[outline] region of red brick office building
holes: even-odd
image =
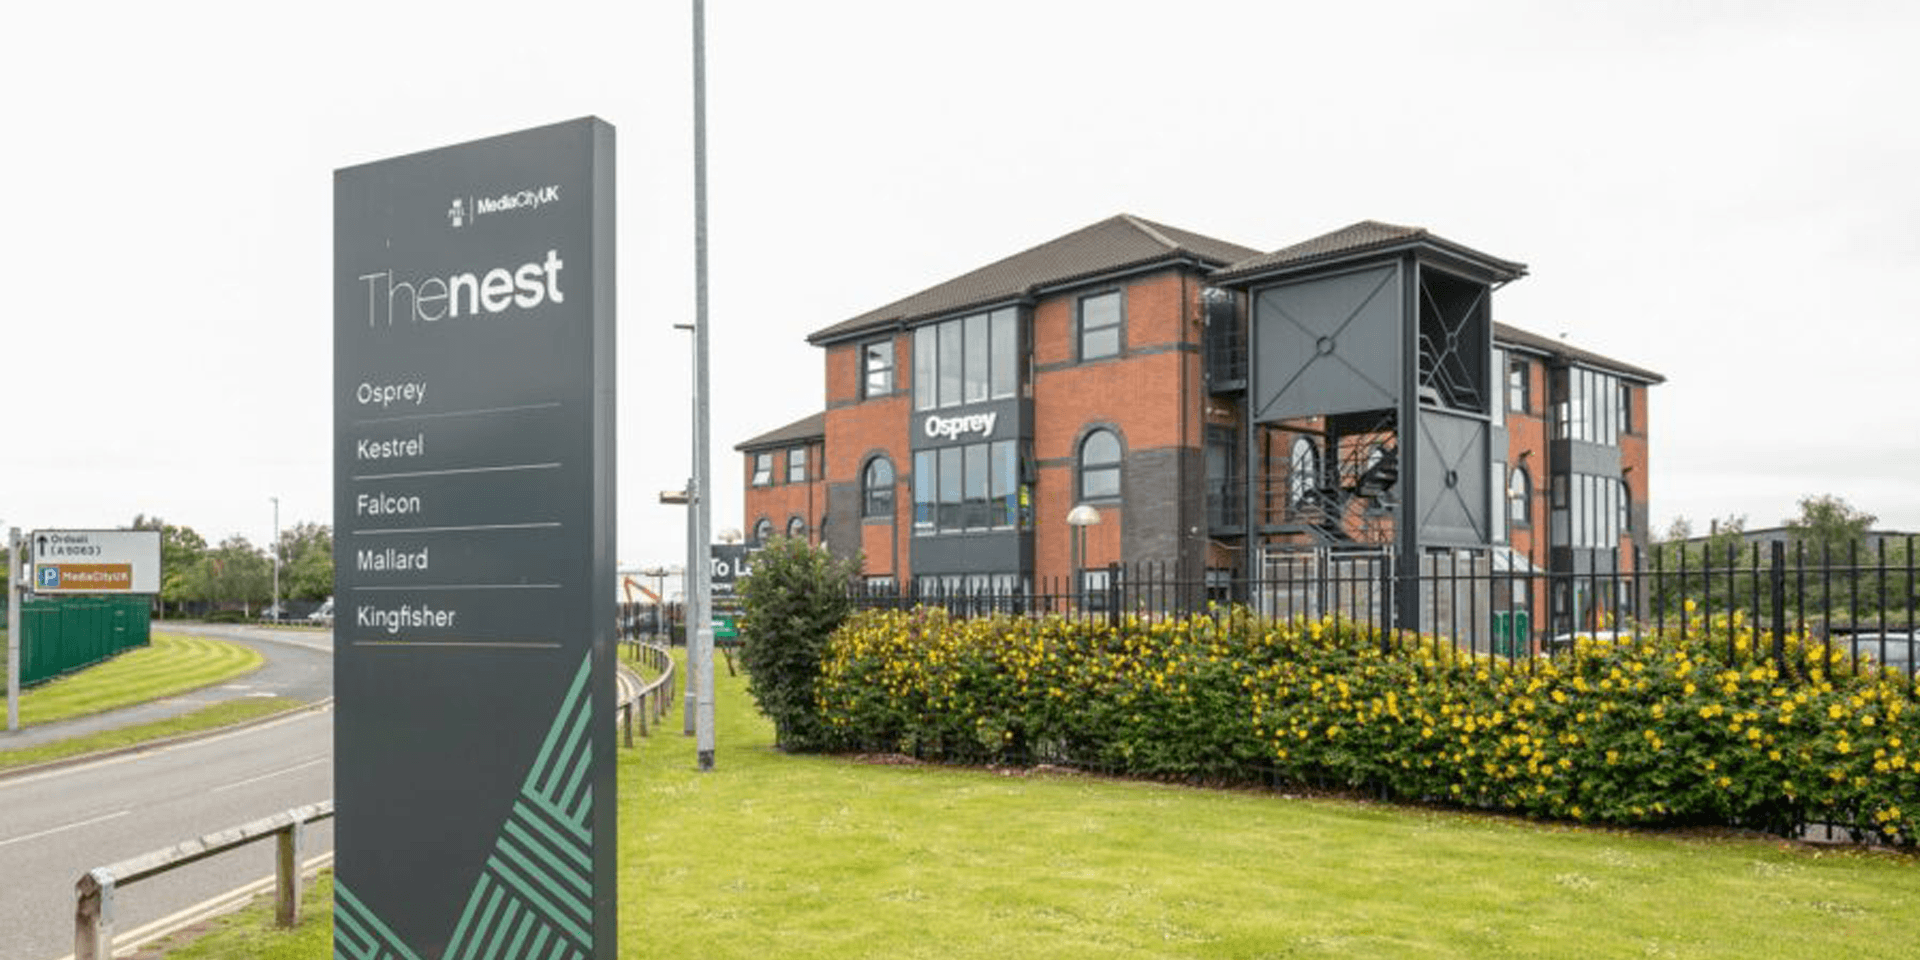
[[[1491,293],[1526,269],[1421,230],[1368,221],[1270,253],[1121,214],[811,333],[825,360],[825,410],[742,443],[748,540],[787,533],[861,557],[871,582],[1015,591],[1072,576],[1070,510],[1083,503],[1098,510],[1080,566],[1094,580],[1109,563],[1157,564],[1167,577],[1221,584],[1260,573],[1270,556],[1289,551],[1467,550],[1540,569],[1586,570],[1647,539],[1647,393],[1659,374],[1491,321]]]

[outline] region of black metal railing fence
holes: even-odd
[[[1384,642],[1398,630],[1457,650],[1520,659],[1560,654],[1581,637],[1601,639],[1675,630],[1706,636],[1732,662],[1747,644],[1766,644],[1760,652],[1784,664],[1790,643],[1834,649],[1852,672],[1873,667],[1898,670],[1914,681],[1920,652],[1920,558],[1911,537],[1890,549],[1883,540],[1875,550],[1819,550],[1778,541],[1717,548],[1662,546],[1649,551],[1581,551],[1578,570],[1558,570],[1503,548],[1427,552],[1409,561],[1391,548],[1275,550],[1263,554],[1253,577],[1214,570],[1195,577],[1167,564],[1116,564],[1084,570],[1072,578],[920,579],[854,586],[851,597],[857,608],[940,607],[957,616],[1003,614],[1119,622],[1128,615],[1147,618],[1219,612],[1238,606],[1281,620],[1336,615],[1378,632]]]

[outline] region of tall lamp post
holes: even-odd
[[[1086,528],[1101,522],[1101,516],[1098,510],[1089,504],[1082,503],[1072,508],[1066,519],[1071,528],[1071,539],[1073,594],[1080,599],[1080,605],[1084,607],[1084,577],[1082,571],[1086,558]]]
[[[696,351],[694,393],[695,415],[693,512],[696,542],[701,555],[690,570],[693,588],[691,607],[699,611],[697,628],[690,636],[689,660],[701,664],[697,680],[699,701],[696,713],[696,750],[698,770],[709,771],[715,767],[715,744],[713,642],[709,564],[706,554],[710,542],[712,489],[709,459],[709,345],[708,256],[704,0],[692,0],[694,149]]]
[[[273,598],[270,610],[275,621],[285,619],[280,607],[280,537],[280,528],[278,514],[279,501],[277,497],[269,497],[273,504],[274,532],[272,543],[273,571]]]

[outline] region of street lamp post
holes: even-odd
[[[273,598],[270,610],[276,622],[285,618],[280,608],[280,548],[279,501],[277,497],[269,497],[273,504],[274,530],[272,545],[273,569]]]
[[[1071,541],[1073,594],[1080,598],[1080,605],[1085,606],[1083,566],[1086,560],[1086,528],[1101,522],[1101,516],[1098,510],[1089,504],[1082,503],[1072,508],[1066,519],[1071,528]]]

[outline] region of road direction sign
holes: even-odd
[[[35,530],[31,536],[32,558],[31,588],[35,594],[158,594],[161,588],[160,532],[156,530]]]
[[[336,171],[334,279],[335,787],[338,804],[336,890],[337,955],[614,957],[613,649],[615,640],[613,130],[589,118]]]

